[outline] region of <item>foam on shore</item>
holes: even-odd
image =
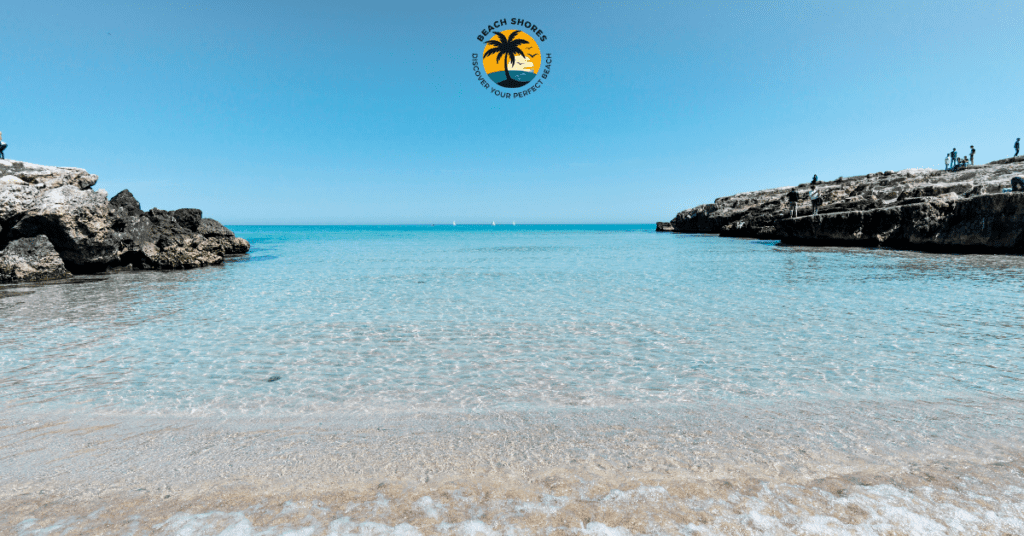
[[[855,403],[846,408],[722,407],[714,415],[700,410],[563,412],[540,415],[508,413],[485,415],[449,414],[392,416],[363,421],[199,419],[77,416],[69,421],[48,421],[40,415],[0,420],[0,456],[9,463],[0,493],[0,525],[21,536],[109,533],[210,536],[364,534],[924,534],[1019,533],[1024,525],[1024,437],[988,434],[951,416],[938,404],[933,410],[896,404],[887,411]],[[917,410],[922,420],[918,430],[892,426],[889,417]]]

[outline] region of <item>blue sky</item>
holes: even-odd
[[[227,224],[382,224],[519,222],[524,223],[639,223],[671,219],[680,210],[732,193],[805,182],[815,173],[824,179],[906,167],[940,167],[946,151],[976,145],[981,162],[1006,157],[1024,128],[1024,5],[1019,2],[775,2],[413,3],[381,1],[371,3],[154,1],[150,2],[8,2],[0,19],[0,126],[11,159],[89,169],[111,195],[128,187],[146,208],[196,207]],[[552,74],[540,91],[521,100],[500,100],[479,86],[471,68],[471,53],[483,51],[475,36],[494,19],[531,19],[549,36],[541,51],[553,54]]]

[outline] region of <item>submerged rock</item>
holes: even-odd
[[[745,193],[718,199],[712,204],[703,205],[681,212],[666,226],[678,233],[717,233],[724,236],[776,239],[795,244],[858,246],[875,246],[943,252],[1024,253],[1024,193],[1004,193],[1012,178],[1024,172],[1024,157],[1016,157],[956,171],[921,169],[882,172],[817,184],[823,203],[817,216],[811,216],[812,209],[807,197],[810,184]],[[801,196],[798,218],[790,217],[785,196],[794,187]]]
[[[35,237],[18,239],[10,242],[0,252],[0,283],[27,282],[64,279],[71,276],[60,257],[46,236],[41,235]]]
[[[24,238],[44,236],[57,253],[67,271],[73,274],[92,273],[120,269],[184,269],[222,263],[225,255],[247,253],[249,244],[215,221],[203,218],[201,210],[188,208],[168,212],[155,208],[143,213],[140,204],[127,189],[108,200],[105,190],[92,191],[98,177],[80,169],[44,166],[14,161],[0,161],[0,246]]]

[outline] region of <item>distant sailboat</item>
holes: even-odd
[[[453,226],[456,226],[456,222],[454,220],[453,222]]]
[[[514,220],[512,224],[514,227],[516,224]]]
[[[492,222],[492,226],[496,226],[496,224],[493,220]]]

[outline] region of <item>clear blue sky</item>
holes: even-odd
[[[227,224],[395,224],[448,222],[615,223],[667,221],[678,211],[732,193],[805,182],[815,173],[824,179],[906,167],[940,167],[946,151],[976,145],[981,162],[1006,157],[1024,128],[1024,6],[1021,2],[780,2],[410,3],[382,0],[373,2],[7,2],[0,11],[0,127],[11,159],[89,169],[111,195],[128,187],[146,208],[196,207]],[[517,102],[498,99],[477,85],[469,55],[483,49],[475,37],[491,20],[514,17],[530,18],[550,37],[541,48],[553,54],[552,75],[540,91]]]

